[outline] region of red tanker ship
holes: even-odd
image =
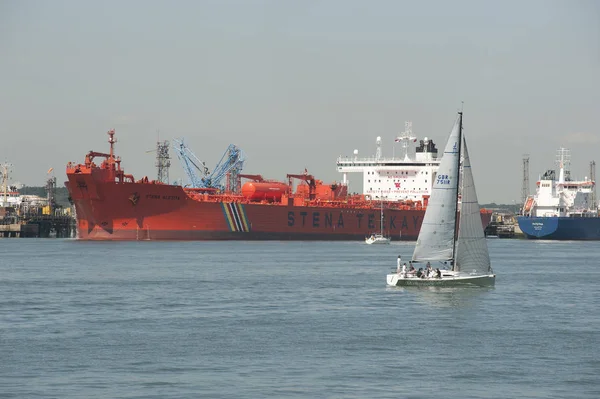
[[[115,133],[112,129],[109,133],[110,150],[108,154],[90,151],[82,164],[68,163],[66,170],[68,180],[65,184],[76,209],[78,239],[90,240],[364,240],[365,236],[379,230],[381,222],[384,230],[394,240],[416,240],[425,211],[426,201],[374,201],[363,195],[348,195],[346,184],[325,184],[308,173],[287,175],[288,182],[266,181],[259,175],[239,175],[250,180],[242,186],[241,193],[220,192],[215,189],[198,189],[166,184],[146,178],[135,180],[133,176],[125,173],[121,166],[121,159],[114,154]],[[485,227],[491,219],[491,212],[482,210],[482,221]],[[293,178],[301,181],[294,193],[292,189]],[[97,158],[103,158],[99,166],[93,161]],[[380,217],[381,206],[384,215],[382,223]]]

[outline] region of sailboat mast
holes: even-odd
[[[380,233],[383,238],[383,220],[384,216],[383,211],[383,198],[382,194],[380,194],[381,199],[380,222]]]
[[[458,167],[458,177],[456,180],[456,196],[455,201],[456,205],[455,212],[455,220],[453,240],[452,261],[452,269],[456,271],[456,245],[458,236],[459,216],[459,208],[458,204],[459,192],[460,184],[462,180],[462,175],[460,172],[461,155],[462,147],[462,125],[463,115],[462,111],[458,113],[459,115],[459,123],[458,146],[458,155],[457,159]]]

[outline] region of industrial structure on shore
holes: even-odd
[[[75,220],[70,207],[64,207],[56,203],[56,178],[50,175],[52,169],[48,171],[49,176],[46,182],[46,197],[31,195],[21,194],[16,185],[10,185],[9,180],[11,169],[11,164],[5,163],[0,166],[1,179],[0,208],[0,238],[48,238],[52,237],[61,238],[75,237]]]

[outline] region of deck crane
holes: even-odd
[[[238,176],[242,171],[245,158],[243,151],[233,144],[230,144],[208,178],[209,185],[212,187],[218,187],[222,189],[224,188],[221,182],[227,176],[228,186],[232,184],[237,186]],[[239,192],[240,187],[226,187],[226,189],[235,192]]]
[[[245,159],[243,151],[234,145],[229,145],[227,149],[211,173],[203,161],[198,158],[185,143],[183,139],[174,139],[173,146],[184,170],[187,174],[189,187],[198,188],[214,188],[224,190],[222,181],[226,176],[230,182],[234,182],[238,181],[237,176],[242,170]]]
[[[294,178],[305,181],[309,187],[309,199],[314,200],[316,196],[316,182],[314,176],[308,173],[306,168],[303,174],[287,174],[289,189],[289,193],[293,192],[292,189],[293,182],[292,179]]]
[[[208,169],[203,161],[200,161],[199,159],[184,142],[184,138],[180,139],[173,139],[173,147],[182,166],[188,177],[188,186],[195,188],[204,188],[208,187],[204,182],[206,177],[208,174]]]

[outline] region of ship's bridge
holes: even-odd
[[[337,160],[337,171],[343,174],[342,184],[349,184],[347,173],[362,173],[363,187],[363,194],[375,199],[383,198],[394,201],[406,200],[421,201],[431,194],[431,189],[440,161],[437,157],[437,149],[433,141],[425,138],[417,144],[417,139],[413,137],[409,122],[406,131],[394,141],[402,143],[402,150],[399,157],[394,156],[390,158],[381,156],[381,137],[377,137],[377,151],[375,156],[358,158],[358,150],[354,150],[354,156],[340,156]]]

